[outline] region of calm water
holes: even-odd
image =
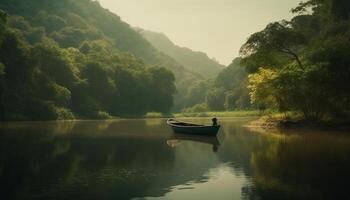
[[[175,136],[167,126],[164,120],[150,119],[145,120],[96,121],[69,122],[1,123],[0,131],[0,199],[119,199],[191,200],[196,199],[207,200],[250,199],[254,200],[293,199],[349,199],[350,157],[350,134],[342,133],[307,131],[291,131],[287,132],[269,131],[243,127],[251,119],[221,119],[223,129],[217,138],[208,138]],[[209,119],[189,119],[193,122],[209,122]]]

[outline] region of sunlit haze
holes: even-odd
[[[299,0],[100,0],[101,5],[120,16],[125,21],[133,26],[164,33],[177,45],[188,47],[194,50],[206,52],[211,57],[215,57],[221,64],[229,64],[234,57],[238,56],[238,52],[241,45],[245,42],[249,35],[264,28],[270,22],[285,19],[289,19],[293,16],[289,11],[298,4]]]

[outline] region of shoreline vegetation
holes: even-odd
[[[258,119],[254,120],[247,125],[249,127],[258,127],[264,129],[307,129],[311,128],[316,129],[347,131],[350,130],[350,121],[346,119],[334,119],[312,120],[308,120],[303,117],[300,113],[292,112],[283,113],[279,113],[275,111],[271,111],[245,110],[247,111],[241,110],[243,111],[233,111],[211,112],[199,112],[185,113],[187,112],[171,114],[153,113],[148,113],[142,118],[169,118],[173,117],[178,118],[201,118],[212,117],[225,118],[236,117],[240,118],[249,117],[257,117]]]
[[[212,111],[208,112],[187,112],[177,113],[173,115],[173,116],[177,118],[196,117],[216,117],[220,118],[231,117],[257,117],[265,115],[263,114],[265,113],[260,111],[254,110],[245,110],[247,111],[241,110],[243,111],[225,111],[219,112],[221,111],[215,112]]]
[[[293,112],[281,113],[274,111],[269,110],[265,111],[253,110],[241,110],[239,111],[223,111],[193,112],[169,113],[150,112],[143,114],[124,115],[118,116],[104,115],[100,115],[104,117],[94,118],[87,118],[76,116],[76,119],[48,120],[43,121],[80,121],[85,120],[89,121],[102,120],[111,120],[134,119],[155,119],[178,118],[208,118],[212,117],[223,118],[244,118],[251,117],[256,119],[244,126],[265,129],[312,129],[332,130],[343,131],[350,131],[350,121],[345,119],[341,120],[341,119],[308,120],[303,117],[300,113]],[[3,121],[6,122],[25,122],[28,120],[19,120],[17,121]]]
[[[97,118],[94,120],[99,120],[118,119],[133,119],[140,118],[144,119],[171,118],[196,118],[217,117],[221,118],[230,117],[261,117],[267,114],[267,112],[260,111],[256,110],[242,110],[240,111],[220,111],[192,112],[168,113],[153,112],[149,112],[145,114],[134,114],[115,116],[106,115],[106,117],[104,118]],[[82,118],[77,118],[78,121]]]
[[[240,111],[220,111],[214,112],[216,111],[198,112],[188,112],[172,113],[166,114],[162,113],[152,112],[146,114],[141,118],[199,118],[216,117],[220,118],[231,117],[260,117],[264,115],[265,115],[265,113],[261,111],[253,110],[244,110]],[[137,116],[135,117],[139,117],[141,116]]]
[[[259,119],[254,120],[247,125],[249,127],[258,127],[264,129],[310,129],[308,128],[317,129],[346,131],[350,130],[350,121],[346,119],[334,119],[312,120],[307,120],[299,113],[294,112],[280,113],[273,111],[268,111],[248,110],[246,111],[233,111],[211,112],[199,112],[185,113],[187,112],[171,114],[153,113],[147,113],[143,118],[149,119],[152,118],[172,118],[170,117],[179,118],[205,118],[209,117],[228,118],[235,117],[239,118],[250,117],[255,117]]]
[[[329,119],[307,120],[301,115],[297,113],[289,113],[285,114],[277,113],[265,115],[256,120],[253,121],[248,124],[247,127],[257,127],[265,129],[316,129],[329,130],[346,131],[350,131],[350,121],[346,119]]]
[[[102,113],[98,115],[100,116],[93,118],[88,118],[81,116],[75,116],[75,118],[71,118],[54,120],[14,120],[19,122],[24,121],[68,121],[91,120],[104,120],[127,119],[149,119],[172,118],[198,118],[217,117],[221,118],[230,117],[261,117],[263,116],[267,113],[265,112],[254,110],[249,110],[245,111],[220,111],[214,112],[210,111],[206,112],[191,112],[171,113],[149,112],[145,114],[129,114],[117,116],[113,116],[108,114],[109,113]],[[9,120],[7,121],[2,121],[5,122],[13,122],[13,120]]]

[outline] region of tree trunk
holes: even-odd
[[[300,69],[305,70],[305,68],[302,63],[298,55],[291,50],[287,48],[283,48],[281,49],[280,50],[280,51],[286,54],[288,54],[292,56],[297,62],[300,68]]]
[[[306,70],[305,69],[302,63],[299,58],[295,53],[291,53],[296,60],[299,66],[302,70]]]

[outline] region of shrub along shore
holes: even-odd
[[[317,119],[312,120],[308,120],[304,118],[301,114],[297,113],[289,113],[285,114],[277,113],[265,115],[256,120],[253,121],[246,126],[253,127],[257,127],[267,129],[276,129],[274,128],[283,129],[312,129],[333,130],[342,131],[342,130],[346,131],[350,130],[350,121],[347,119],[337,119],[337,120],[329,118],[330,119],[316,120]]]

